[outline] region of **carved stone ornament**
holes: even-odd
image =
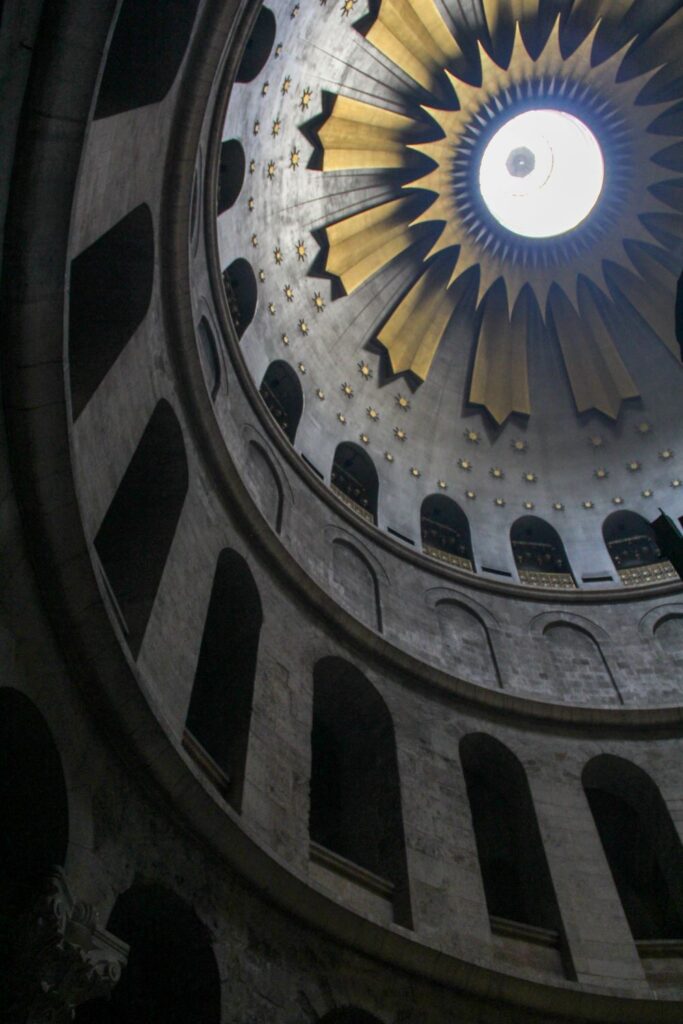
[[[15,996],[8,1018],[9,1024],[59,1024],[72,1020],[77,1006],[93,998],[109,996],[127,962],[129,946],[98,925],[95,910],[91,905],[74,901],[62,868],[56,867],[47,878],[41,891],[17,925],[16,954],[14,962]]]

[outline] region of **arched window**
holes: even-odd
[[[634,512],[625,510],[614,512],[606,518],[603,525],[603,536],[607,549],[623,583],[630,585],[635,585],[665,578],[679,578],[673,568],[661,553],[653,528],[645,518]]]
[[[270,412],[289,440],[293,445],[303,408],[303,396],[300,382],[295,372],[285,361],[277,360],[269,365],[261,382],[260,393]]]
[[[257,303],[257,284],[253,269],[247,260],[243,258],[237,258],[223,272],[223,282],[229,310],[237,336],[241,338],[253,320]]]
[[[60,757],[45,720],[28,698],[15,689],[5,687],[0,689],[0,938],[3,946],[6,938],[2,924],[21,913],[53,866],[64,864],[68,841],[68,811],[66,787]],[[3,954],[2,963],[8,962]]]
[[[236,81],[240,83],[249,83],[260,73],[269,57],[274,41],[276,29],[276,20],[272,11],[267,7],[263,6],[260,10],[250,37],[246,44],[242,59],[236,75]]]
[[[379,483],[376,469],[369,455],[355,444],[344,442],[337,447],[334,457],[331,477],[332,489],[344,503],[363,518],[371,522],[376,522]]]
[[[310,827],[313,854],[328,851],[390,883],[385,894],[393,900],[395,916],[409,924],[408,886],[397,757],[392,719],[386,705],[376,690],[356,668],[340,659],[331,657],[318,661],[314,671],[314,700],[313,704]]]
[[[188,486],[188,469],[182,431],[173,409],[163,398],[158,402],[98,531],[94,544],[113,598],[113,603],[134,657],[138,654],[182,509]]]
[[[220,1024],[221,983],[209,932],[186,903],[172,892],[158,885],[138,883],[117,899],[106,927],[130,946],[128,963],[109,1000],[98,999],[82,1004],[76,1012],[76,1024],[150,1024],[157,1021],[166,1024]]]
[[[136,207],[73,259],[71,264],[69,298],[69,368],[73,419],[78,417],[119,357],[146,315],[150,304],[153,286],[155,249],[153,220],[149,207],[143,203]]]
[[[525,516],[517,520],[511,527],[511,544],[521,583],[555,589],[574,588],[575,584],[564,548],[558,533],[550,524],[535,516]]]
[[[436,557],[469,571],[473,571],[474,564],[468,519],[460,507],[451,499],[443,495],[435,494],[424,499],[421,510],[421,531],[423,550],[432,557]]]
[[[501,921],[541,928],[553,933],[558,942],[561,930],[560,916],[526,775],[518,759],[498,740],[483,734],[469,734],[460,742],[460,755],[465,778],[486,900],[494,931],[501,929]]]
[[[262,616],[259,593],[247,562],[236,551],[225,549],[218,558],[187,717],[184,745],[224,795],[237,809],[241,807]]]
[[[231,208],[239,196],[243,184],[245,173],[245,156],[243,147],[237,138],[222,141],[219,168],[217,204],[217,211],[219,215]]]
[[[667,807],[657,786],[645,771],[625,760],[609,755],[599,755],[587,764],[583,773],[583,785],[629,926],[635,939],[643,941],[652,940],[683,939],[683,849]]]

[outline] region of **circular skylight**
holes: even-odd
[[[602,191],[605,173],[602,152],[597,140],[588,127],[575,116],[559,110],[540,109],[527,111],[512,118],[497,131],[485,148],[479,172],[479,187],[486,206],[499,223],[515,234],[531,238],[549,238],[571,231],[582,223],[594,208]]]

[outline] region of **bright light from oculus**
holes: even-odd
[[[580,225],[594,208],[602,192],[605,172],[602,151],[594,135],[586,125],[571,114],[558,110],[541,109],[527,111],[512,118],[499,129],[486,146],[480,166],[479,183],[481,194],[488,209],[499,223],[515,234],[531,238],[548,238],[567,233]]]

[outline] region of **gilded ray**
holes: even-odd
[[[337,96],[330,115],[317,133],[323,148],[323,170],[410,168],[418,163],[418,158],[407,145],[415,136],[419,127],[413,119],[345,96]]]
[[[448,268],[437,262],[431,264],[405,295],[379,333],[378,338],[387,349],[394,373],[411,371],[422,380],[426,379],[432,364],[434,357],[455,307],[457,296],[456,290],[448,287]]]
[[[527,356],[527,340],[531,303],[528,290],[523,293],[515,305],[510,318],[506,291],[502,284],[489,292],[483,307],[483,315],[477,345],[469,397],[470,402],[484,406],[499,426],[513,413],[528,415],[531,411],[529,394]]]
[[[631,256],[635,271],[611,263],[607,271],[608,277],[659,337],[680,364],[681,358],[680,350],[676,339],[675,308],[676,279],[665,267],[642,249],[631,252]]]
[[[410,226],[410,209],[414,207],[414,199],[410,197],[391,201],[354,215],[327,227],[326,232],[329,248],[325,270],[339,277],[347,293],[351,293],[417,240],[425,229],[415,229]]]
[[[578,312],[559,288],[553,288],[550,297],[550,308],[578,414],[593,409],[602,413],[614,420],[618,417],[622,401],[638,396],[638,391],[620,356],[600,314],[590,289],[582,282],[579,287]]]
[[[444,21],[433,0],[381,0],[378,15],[366,36],[368,40],[414,80],[429,92],[439,91],[443,81],[443,71],[446,66],[455,64],[462,58],[462,51]]]

